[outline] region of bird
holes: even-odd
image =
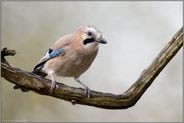
[[[94,60],[97,55],[99,48],[99,44],[106,44],[107,42],[105,38],[103,36],[101,31],[96,27],[92,25],[81,25],[75,30],[71,33],[63,36],[54,42],[52,46],[48,49],[46,53],[35,66],[32,72],[40,76],[44,77],[49,76],[52,81],[50,90],[48,91],[52,94],[55,88],[58,88],[58,85],[56,83],[55,76],[68,77],[73,77],[75,81],[82,85],[88,98],[90,97],[90,91],[89,87],[82,82],[80,81],[79,77],[90,67]]]

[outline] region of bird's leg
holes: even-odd
[[[50,74],[51,78],[52,81],[50,90],[49,90],[51,94],[52,94],[55,88],[58,88],[58,84],[57,86],[55,79],[54,78],[54,73],[52,73]]]
[[[76,81],[81,84],[84,88],[85,90],[85,94],[87,94],[87,97],[90,98],[90,91],[89,87],[82,83],[79,79],[79,77],[74,77],[75,81]]]

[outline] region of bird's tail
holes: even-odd
[[[35,69],[31,72],[34,73],[40,76],[45,77],[47,76],[47,73],[44,72],[40,69]]]
[[[40,76],[45,77],[47,76],[47,73],[41,71],[37,71],[33,70],[32,72]]]

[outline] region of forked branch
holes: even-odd
[[[123,93],[118,95],[109,93],[104,93],[91,90],[91,97],[89,98],[85,95],[84,90],[80,88],[71,87],[63,84],[62,83],[58,83],[58,87],[50,96],[49,90],[51,85],[51,81],[47,79],[34,74],[30,72],[25,71],[15,67],[13,67],[8,63],[4,57],[8,55],[14,55],[16,51],[8,50],[4,47],[1,51],[1,76],[8,81],[17,85],[21,87],[22,88],[30,90],[35,92],[39,94],[45,95],[57,98],[64,100],[69,101],[73,104],[79,104],[92,106],[101,108],[110,109],[125,109],[130,107],[136,104],[136,103],[147,89],[152,83],[154,80],[169,62],[177,53],[179,50],[183,45],[183,27],[182,27],[161,51],[148,68],[145,69],[137,80],[127,91]]]

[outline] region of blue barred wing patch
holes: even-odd
[[[48,59],[51,59],[57,57],[63,53],[64,53],[64,49],[63,48],[59,48],[61,49],[53,50],[49,55],[50,58]]]
[[[42,72],[42,68],[43,68],[45,63],[51,59],[52,59],[59,56],[64,53],[64,49],[62,48],[55,50],[49,49],[45,56],[42,58],[34,68],[33,71],[33,73],[40,74]]]

